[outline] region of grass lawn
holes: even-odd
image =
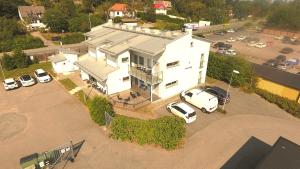
[[[44,63],[33,64],[26,68],[18,69],[16,69],[8,71],[4,70],[5,77],[8,78],[16,78],[22,75],[23,74],[28,74],[33,75],[34,71],[35,70],[41,68],[48,72],[50,75],[55,77],[56,75],[53,71],[52,67],[51,62],[42,62]],[[1,72],[0,75],[0,79],[3,80],[3,76]]]
[[[77,87],[77,86],[71,79],[67,78],[65,79],[59,80],[60,83],[69,91]]]

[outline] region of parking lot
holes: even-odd
[[[24,87],[10,91],[5,91],[1,86],[0,91],[1,102],[0,103],[0,148],[1,152],[0,157],[1,168],[10,169],[14,169],[19,168],[19,159],[24,156],[37,152],[41,152],[49,150],[66,143],[71,140],[75,141],[85,139],[86,141],[74,163],[70,163],[64,168],[81,169],[97,169],[101,168],[110,169],[155,168],[175,169],[188,168],[218,169],[249,137],[255,136],[270,144],[274,143],[280,135],[300,144],[300,136],[298,133],[300,126],[300,120],[296,119],[272,104],[265,101],[258,96],[253,94],[249,95],[241,92],[237,89],[231,89],[232,99],[226,109],[229,113],[225,115],[220,113],[205,114],[197,111],[198,119],[193,123],[187,126],[187,137],[184,144],[179,149],[172,151],[166,151],[156,147],[150,146],[141,146],[136,144],[123,142],[114,140],[108,137],[107,133],[100,127],[93,123],[89,116],[88,110],[74,97],[69,94],[56,80],[49,83],[43,84],[39,83],[30,87]],[[155,110],[161,115],[171,115],[165,111],[165,106],[162,106]],[[223,84],[218,82],[214,85],[219,85],[224,88]]]
[[[300,59],[300,45],[296,45],[288,44],[284,43],[280,40],[275,39],[273,35],[270,35],[262,33],[258,33],[254,31],[241,30],[234,33],[227,33],[223,35],[216,35],[212,34],[207,36],[206,38],[207,38],[214,41],[215,42],[225,42],[231,37],[235,39],[240,36],[244,36],[252,38],[256,38],[259,39],[259,42],[262,42],[268,46],[264,48],[262,48],[252,47],[247,45],[247,42],[239,41],[232,42],[229,44],[232,44],[232,48],[242,55],[242,56],[246,57],[246,59],[254,63],[261,64],[271,59],[274,59],[279,55],[283,53],[278,52],[280,51],[284,48],[288,47],[293,49],[294,51],[289,54],[285,54],[283,55],[286,55],[287,59]],[[287,70],[294,73],[300,72],[300,65],[299,65],[293,69]],[[215,49],[211,48],[211,50],[216,51]]]

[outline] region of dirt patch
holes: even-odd
[[[25,128],[27,124],[27,118],[26,116],[15,113],[8,113],[6,114],[0,115],[0,141],[3,141],[16,135],[22,132]]]

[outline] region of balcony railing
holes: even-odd
[[[142,80],[147,83],[153,85],[158,84],[162,82],[162,72],[154,73],[152,73],[150,69],[147,69],[143,67],[135,65],[136,66],[131,65],[129,69],[129,74],[141,80]]]

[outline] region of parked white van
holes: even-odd
[[[182,100],[183,100],[191,104],[200,109],[201,109],[201,111],[205,113],[206,112],[210,113],[214,111],[218,108],[218,101],[217,97],[203,90],[199,89],[190,89],[192,90],[184,91],[182,92],[180,96]]]

